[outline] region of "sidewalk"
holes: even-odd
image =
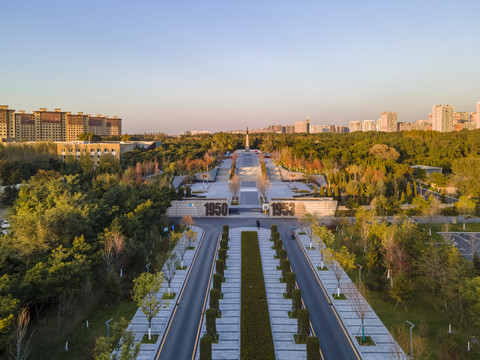
[[[275,355],[277,360],[287,360],[289,359],[302,360],[306,359],[306,344],[296,344],[294,340],[294,334],[297,334],[298,325],[297,320],[289,318],[288,313],[292,307],[292,299],[285,299],[283,295],[286,290],[286,284],[279,281],[282,276],[282,271],[276,269],[280,264],[280,260],[274,258],[276,251],[272,249],[273,243],[270,239],[270,230],[263,229],[257,230],[267,297],[272,334],[274,343]],[[250,231],[256,228],[248,228]]]
[[[319,250],[307,250],[310,241],[307,235],[299,235],[297,230],[297,235],[307,256],[315,270],[332,303],[344,326],[348,332],[353,343],[361,354],[363,359],[367,360],[408,359],[371,307],[365,318],[365,335],[371,337],[377,346],[360,346],[354,336],[361,336],[361,321],[353,310],[349,300],[334,300],[332,294],[336,293],[337,285],[337,280],[333,272],[328,270],[319,271],[316,267],[320,265],[321,256]],[[353,284],[347,274],[343,273],[341,280],[342,287],[349,284]]]
[[[236,360],[240,358],[240,309],[241,295],[240,291],[241,277],[241,232],[235,230],[229,231],[229,238],[226,264],[227,268],[224,272],[225,281],[222,285],[222,292],[224,296],[219,302],[222,317],[216,320],[216,327],[219,338],[218,343],[212,343],[212,360]],[[201,336],[206,333],[206,318],[204,317],[202,325]],[[196,354],[196,359],[199,359],[200,353],[199,345]],[[207,308],[209,308],[209,297],[208,295]],[[213,281],[210,285],[210,289],[213,288]]]
[[[157,334],[159,335],[156,344],[141,344],[140,351],[137,357],[138,360],[149,360],[153,359],[162,339],[166,327],[176,305],[179,294],[183,286],[187,274],[190,268],[193,259],[198,248],[198,244],[204,233],[203,229],[197,227],[193,227],[197,234],[197,240],[194,245],[195,249],[186,251],[184,258],[184,264],[188,267],[184,270],[177,270],[171,284],[172,292],[176,294],[175,299],[168,300],[168,305],[160,310],[159,314],[154,318],[152,320],[152,335]],[[141,342],[144,335],[148,330],[148,322],[140,307],[134,316],[126,330],[135,333],[135,342]],[[157,294],[157,298],[161,298],[168,290],[168,283],[165,281],[162,285],[161,289]]]

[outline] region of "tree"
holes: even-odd
[[[24,306],[20,312],[18,316],[17,322],[17,326],[15,330],[15,337],[13,345],[10,350],[10,354],[14,360],[24,360],[28,359],[31,351],[31,342],[33,331],[27,339],[26,338],[27,330],[30,319],[30,314],[28,306]]]
[[[134,280],[134,286],[132,295],[135,302],[146,316],[148,323],[148,338],[151,339],[151,320],[157,315],[161,308],[167,305],[167,302],[157,295],[164,281],[164,277],[162,273],[142,273],[139,277]]]
[[[318,224],[318,220],[316,215],[315,214],[307,213],[304,217],[304,221],[306,226],[305,231],[305,232],[309,238],[310,241],[309,246],[311,249],[313,246],[312,242],[313,240],[313,231],[314,227]]]
[[[183,269],[184,265],[184,257],[189,246],[188,241],[185,237],[181,237],[180,240],[178,240],[176,247],[181,262],[180,263],[181,268]]]
[[[120,164],[119,160],[114,157],[113,155],[109,154],[102,154],[104,155],[100,156],[99,163],[97,167],[97,171],[100,173],[105,173],[114,174],[120,172]]]
[[[240,191],[241,185],[239,178],[237,175],[234,175],[231,179],[228,184],[229,189],[232,195],[232,198],[236,199],[237,198]]]
[[[480,276],[476,276],[466,280],[462,287],[462,293],[466,301],[466,311],[468,318],[472,325],[476,327],[480,326]]]
[[[399,271],[393,279],[393,285],[390,290],[390,294],[397,302],[395,306],[395,310],[400,302],[404,307],[407,312],[407,304],[409,300],[410,300],[412,296],[413,284],[404,271]]]
[[[94,360],[136,360],[139,353],[141,344],[140,342],[135,342],[134,334],[130,331],[126,331],[128,321],[123,317],[118,321],[113,321],[110,340],[103,336],[96,339],[94,354]]]
[[[476,211],[477,203],[477,201],[473,199],[469,199],[468,197],[464,196],[460,196],[458,200],[459,201],[455,203],[455,207],[457,208],[459,215],[460,213],[463,217],[464,222],[465,224],[465,219],[474,215]]]
[[[350,253],[344,245],[339,251],[332,249],[326,253],[326,258],[329,269],[333,272],[337,280],[337,297],[340,297],[340,281],[342,276],[344,272],[347,272],[355,268],[355,255]]]
[[[344,291],[351,306],[353,310],[357,316],[361,321],[362,337],[362,341],[365,342],[365,319],[370,309],[370,307],[366,299],[367,297],[367,290],[364,285],[360,283],[358,290],[353,283],[349,282],[345,287]]]
[[[180,223],[181,226],[186,226],[187,230],[189,228],[192,228],[194,226],[194,222],[191,216],[189,215],[184,215],[181,220]]]
[[[257,186],[258,190],[261,194],[264,199],[268,198],[267,197],[267,194],[270,188],[270,183],[267,177],[260,174],[257,178]]]
[[[295,210],[295,214],[300,225],[301,233],[304,233],[304,229],[305,221],[306,220],[305,215],[307,214],[305,205],[304,204],[301,204],[297,205]]]
[[[320,253],[321,257],[321,261],[320,266],[322,270],[324,267],[325,254],[328,247],[331,247],[334,242],[334,236],[332,232],[328,230],[326,226],[321,226],[317,224],[313,228],[313,232],[315,240],[318,246],[317,247]]]
[[[190,228],[189,228],[184,232],[184,237],[187,239],[188,243],[188,247],[191,248],[196,241],[197,237],[197,235],[196,231]]]
[[[363,247],[364,252],[366,252],[369,244],[368,239],[369,241],[370,229],[371,225],[375,222],[375,217],[373,212],[362,209],[358,209],[355,215],[356,219],[355,223],[359,231]]]
[[[453,181],[456,186],[461,194],[473,197],[480,197],[480,183],[478,180],[480,177],[480,157],[476,156],[470,156],[466,157],[462,157],[455,159],[452,163]]]
[[[165,269],[163,272],[164,277],[168,284],[168,294],[171,295],[171,282],[173,279],[176,273],[177,268],[179,264],[178,257],[176,252],[172,252],[171,254],[165,263],[164,267]]]

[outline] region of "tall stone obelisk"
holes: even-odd
[[[247,153],[250,149],[249,140],[249,135],[248,128],[247,126],[246,135],[246,141],[245,150]]]

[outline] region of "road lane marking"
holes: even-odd
[[[324,294],[331,306],[329,307],[331,308],[341,327],[358,360],[362,359],[352,341],[350,337],[350,336],[346,330],[344,325],[339,316],[324,287],[319,278],[317,273],[305,251],[305,250],[298,237],[296,233],[295,232],[295,237],[308,263],[314,274],[316,279],[320,286]]]
[[[217,241],[213,258],[212,265],[211,269],[208,283],[207,288],[205,295],[202,312],[201,315],[199,325],[195,342],[193,354],[191,359],[194,360],[195,358],[197,347],[199,337],[201,330],[203,319],[205,312],[205,308],[209,291],[210,289],[210,285],[213,274],[213,270],[215,265],[216,257],[221,236],[219,234]]]
[[[190,275],[192,269],[196,260],[199,250],[204,238],[206,231],[207,230],[202,229],[203,233],[198,245],[193,259],[184,282],[180,293],[175,305],[175,308],[169,320],[167,328],[164,333],[162,339],[162,341],[155,357],[155,360],[158,360],[159,357],[165,342],[165,340],[167,336],[179,305],[179,303],[184,291]]]

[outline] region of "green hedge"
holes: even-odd
[[[216,339],[217,335],[216,325],[216,321],[217,311],[214,309],[207,309],[206,312],[206,332],[212,339]]]
[[[210,290],[210,309],[211,309],[215,310],[218,315],[220,311],[219,306],[219,300],[221,296],[220,290],[214,288]]]
[[[318,337],[308,336],[306,340],[307,358],[307,360],[319,360],[321,359],[320,354],[320,346]]]
[[[309,334],[309,311],[306,309],[298,309],[297,313],[298,319],[297,324],[298,322],[298,336],[297,341],[300,343],[305,343],[306,339]]]
[[[280,265],[282,272],[282,280],[285,281],[286,281],[286,274],[290,272],[291,272],[290,265],[290,261],[287,259],[281,259],[280,261]]]
[[[213,276],[213,288],[215,288],[219,290],[221,293],[221,285],[223,281],[223,278],[221,274],[215,273]]]
[[[299,289],[293,289],[292,292],[292,317],[297,317],[297,312],[301,307],[301,290]]]
[[[216,259],[216,273],[220,274],[222,277],[223,279],[224,275],[225,263],[222,259],[218,259],[217,261]]]
[[[211,360],[212,358],[212,341],[211,337],[206,334],[200,339],[200,360]]]
[[[292,297],[292,293],[295,287],[296,274],[292,272],[290,272],[286,274],[286,294],[287,298],[291,298]]]
[[[257,232],[242,232],[241,237],[241,267],[242,271],[241,278],[241,359],[250,360],[260,359],[264,360],[275,359],[274,347],[268,309],[265,286],[258,242]]]

